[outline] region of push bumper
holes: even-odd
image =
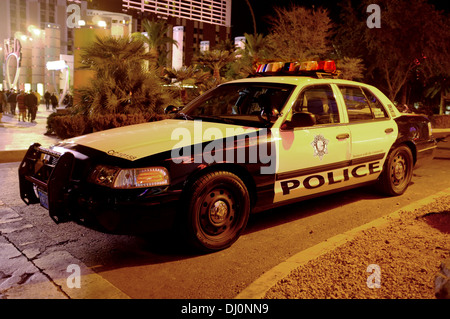
[[[38,144],[33,144],[26,153],[19,167],[19,176],[20,196],[27,205],[39,203],[48,210],[51,218],[57,223],[72,221],[85,221],[87,226],[93,225],[100,226],[102,231],[122,233],[139,233],[153,230],[170,228],[174,224],[181,192],[155,188],[147,189],[121,190],[115,190],[81,181],[72,177],[77,160],[71,151],[62,154],[43,148]]]
[[[49,210],[50,217],[57,223],[63,222],[69,220],[69,214],[65,203],[69,188],[75,160],[74,155],[69,152],[62,154],[54,152],[48,149],[42,148],[40,144],[34,143],[27,151],[19,167],[19,179],[20,195],[22,199],[27,205],[32,204],[39,203]]]

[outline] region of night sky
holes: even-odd
[[[324,7],[330,9],[330,18],[333,14],[337,14],[337,1],[325,0],[249,0],[256,17],[257,33],[267,34],[270,28],[270,24],[268,21],[268,16],[275,16],[274,7],[288,7],[292,4],[310,7],[313,5],[317,7]],[[241,36],[245,33],[253,34],[253,23],[251,14],[245,0],[232,0],[232,37]]]
[[[288,7],[292,4],[308,7],[314,6],[328,8],[330,14],[330,18],[336,21],[339,19],[339,8],[337,0],[331,1],[333,0],[249,0],[256,17],[257,29],[257,33],[268,34],[270,28],[270,24],[267,19],[268,16],[275,16],[273,7]],[[232,38],[239,36],[243,36],[245,32],[251,34],[253,33],[253,24],[251,14],[245,0],[232,0]],[[448,0],[429,0],[428,2],[435,5],[436,9],[448,12],[450,4]]]

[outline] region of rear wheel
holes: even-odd
[[[194,183],[188,199],[188,207],[185,226],[187,226],[186,233],[189,243],[195,248],[205,251],[214,251],[226,248],[233,244],[239,237],[241,233],[246,226],[248,220],[250,209],[250,198],[246,187],[240,178],[231,172],[223,171],[219,171],[206,174]]]
[[[407,146],[403,145],[396,148],[389,154],[385,164],[384,169],[380,177],[380,186],[383,192],[391,196],[395,196],[403,194],[411,181],[413,169],[413,157],[410,149]]]

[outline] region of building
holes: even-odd
[[[136,31],[142,31],[141,23],[143,19],[164,19],[170,27],[169,37],[174,38],[179,44],[177,47],[169,48],[172,53],[169,57],[173,66],[177,67],[190,64],[194,54],[205,48],[212,48],[221,41],[224,41],[231,38],[231,0],[174,0],[170,1],[160,0],[113,0],[116,6],[120,2],[122,2],[122,11],[132,16],[135,21]]]
[[[38,91],[42,95],[47,89],[51,92],[58,92],[63,89],[65,81],[63,71],[47,68],[48,62],[64,60],[70,69],[71,80],[67,82],[73,85],[74,67],[74,56],[77,50],[75,43],[75,36],[76,30],[84,27],[89,28],[100,28],[109,30],[108,34],[117,35],[127,35],[131,34],[132,22],[131,17],[121,12],[121,6],[115,8],[120,12],[99,11],[101,10],[90,9],[103,1],[94,0],[0,0],[0,21],[2,21],[2,28],[0,28],[0,89],[8,89],[12,87],[17,89]],[[17,69],[15,58],[9,58],[7,67],[6,58],[14,52],[4,52],[8,48],[21,48],[16,55],[20,63],[20,71],[17,80],[13,84]],[[79,25],[78,20],[85,21],[85,26]],[[98,26],[97,21],[102,21],[104,25]],[[13,46],[9,43],[19,43]]]
[[[76,33],[80,34],[77,42],[85,44],[87,42],[79,39],[91,31],[79,31],[88,28],[108,30],[107,35],[128,35],[134,32],[142,32],[142,19],[164,19],[170,27],[167,36],[175,38],[180,45],[168,47],[168,66],[179,67],[190,64],[195,53],[210,49],[220,42],[229,39],[231,34],[231,0],[139,0],[135,1],[127,0],[0,0],[0,19],[2,26],[0,33],[1,48],[0,53],[0,89],[8,89],[12,86],[19,89],[38,91],[42,95],[46,90],[58,92],[64,80],[60,78],[62,73],[57,70],[50,70],[46,67],[48,62],[63,60],[71,60],[66,64],[77,66],[77,56],[82,46],[76,44]],[[7,67],[6,60],[10,52],[4,52],[6,47],[13,48],[5,43],[17,42],[20,49],[16,60],[21,63],[16,83],[13,83],[17,69],[14,60],[14,54],[9,58]],[[76,72],[70,70],[71,77]],[[71,79],[70,83],[77,82]]]
[[[61,32],[64,28],[66,0],[2,0],[0,3],[0,19],[2,22],[2,27],[0,30],[0,40],[2,44],[11,39],[17,39],[20,43],[21,48],[20,57],[20,71],[16,86],[20,89],[33,90],[43,94],[45,87],[52,86],[55,91],[55,73],[45,69],[45,63],[54,59],[59,59],[60,53],[67,53],[67,41],[66,32]],[[9,88],[8,80],[6,78],[6,63],[7,52],[3,52],[2,61],[2,88]],[[11,73],[9,77],[14,77]]]

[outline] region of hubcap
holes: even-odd
[[[405,170],[404,168],[404,164],[401,162],[397,162],[394,169],[394,174],[396,179],[399,180],[402,178],[403,178]]]
[[[231,231],[235,223],[236,205],[233,194],[227,188],[216,188],[207,193],[203,198],[200,210],[200,224],[203,232],[210,236],[214,236],[223,235]]]
[[[407,169],[407,163],[405,158],[400,154],[395,157],[393,162],[392,165],[392,183],[396,186],[398,186],[405,182],[406,175]]]
[[[226,203],[222,200],[218,200],[211,206],[210,211],[209,213],[211,222],[217,226],[218,226],[224,223],[228,214],[228,207]]]

